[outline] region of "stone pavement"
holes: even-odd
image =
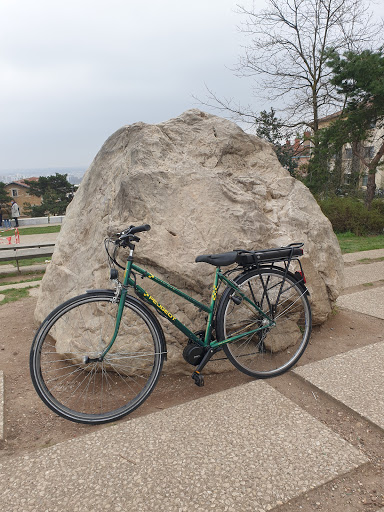
[[[342,307],[384,319],[384,249],[382,249],[344,255],[345,266],[345,288],[342,295],[338,299],[337,304]],[[360,285],[360,289],[356,288]]]
[[[294,372],[345,405],[384,430],[384,341],[382,341],[327,359],[295,369]],[[337,300],[338,306],[372,316],[384,319],[384,249],[345,255],[345,287],[343,293]],[[360,287],[367,288],[361,291]]]
[[[366,462],[366,457],[261,380],[102,430],[97,432],[6,463],[0,470],[1,503],[4,511],[37,510],[103,511],[174,511],[205,510],[261,512],[321,484]]]
[[[383,341],[327,359],[303,366],[294,370],[298,374],[342,403],[384,430],[384,341]]]
[[[367,463],[368,459],[362,452],[269,385],[267,381],[254,381],[248,384],[152,414],[104,428],[93,433],[28,455],[14,458],[0,464],[0,509],[5,512],[22,511],[150,511],[180,512],[192,509],[245,512],[267,511],[303,494]],[[384,430],[384,341],[295,369],[295,373],[376,426]],[[366,290],[373,298],[368,314],[381,318],[384,262],[358,263],[364,257],[377,259],[384,256],[384,251],[373,254],[347,255],[346,280],[349,285],[338,301],[339,306],[354,309],[361,306],[359,286],[371,283]],[[364,268],[369,270],[362,282],[359,276]]]

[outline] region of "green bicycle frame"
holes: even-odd
[[[200,346],[215,348],[219,347],[224,344],[229,343],[264,329],[275,326],[275,322],[266,314],[251,300],[243,293],[237,285],[221,272],[220,267],[216,267],[210,306],[207,306],[182,291],[145,270],[133,263],[133,250],[127,262],[122,288],[119,299],[119,306],[116,319],[115,330],[111,340],[101,356],[104,357],[113,345],[118,333],[123,312],[125,301],[127,295],[128,287],[133,287],[140,298],[145,302],[155,307],[159,314],[165,318],[190,339]],[[211,341],[213,319],[219,284],[219,281],[223,282],[228,286],[235,290],[236,295],[246,302],[267,321],[263,326],[245,332],[220,341],[215,340]],[[152,295],[148,293],[132,279],[131,274],[132,269],[144,278],[148,278],[194,305],[198,309],[208,313],[205,335],[203,340],[197,336],[156,300]]]

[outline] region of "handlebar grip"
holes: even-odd
[[[134,234],[139,232],[148,231],[151,229],[151,226],[147,224],[146,225],[142,225],[131,228],[130,233],[130,234]]]

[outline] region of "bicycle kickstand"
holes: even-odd
[[[220,350],[220,348],[210,348],[206,353],[194,372],[193,372],[192,376],[191,376],[197,386],[201,387],[204,386],[204,378],[201,372],[205,366],[209,361],[214,354]]]

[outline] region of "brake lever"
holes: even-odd
[[[130,246],[130,243],[135,242],[139,242],[140,240],[140,238],[135,235],[127,234],[129,235],[123,235],[118,239],[116,243],[117,243],[123,247],[125,247]]]

